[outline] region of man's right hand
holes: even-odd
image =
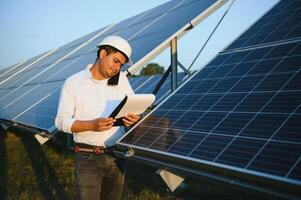
[[[89,131],[98,131],[100,132],[108,130],[113,126],[113,124],[116,120],[117,119],[109,118],[97,118],[97,119],[85,121],[82,121],[78,120],[74,121],[71,127],[71,131],[74,133]]]
[[[101,131],[99,132],[109,130],[113,125],[113,123],[117,120],[113,118],[98,118],[92,121],[94,121],[94,131]]]

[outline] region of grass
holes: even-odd
[[[32,135],[15,130],[11,130],[7,132],[1,131],[0,136],[0,200],[11,200],[15,199],[22,200],[33,199],[31,200],[46,199],[60,199],[64,200],[71,199],[75,199],[75,181],[74,160],[73,153],[60,145],[51,141],[42,146],[36,141]],[[126,176],[126,180],[122,199],[131,200],[179,200],[188,199],[195,200],[200,199],[204,200],[219,199],[262,199],[266,197],[259,197],[258,194],[233,189],[187,179],[185,180],[186,188],[179,188],[173,193],[168,191],[166,186],[159,176],[154,173],[158,170],[143,164],[134,162],[128,162],[128,168]]]

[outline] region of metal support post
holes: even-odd
[[[176,37],[170,42],[171,50],[171,90],[172,92],[176,90],[177,86],[177,73],[178,75],[177,68],[178,63],[177,58],[177,37]]]

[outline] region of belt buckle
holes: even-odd
[[[94,150],[95,154],[99,154],[104,153],[104,148],[103,148],[99,146],[95,147]]]

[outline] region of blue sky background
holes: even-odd
[[[168,1],[166,0],[153,0],[149,1],[133,0],[112,0],[108,1],[94,0],[0,0],[0,68],[7,67],[40,54],[54,48],[59,47],[71,41],[112,23],[118,22]],[[200,56],[193,68],[197,68],[204,64],[249,26],[253,23],[278,1],[276,0],[236,0],[226,17],[206,48]],[[199,50],[217,23],[229,4],[227,4],[209,17],[181,39],[178,44],[178,58],[184,65],[189,66]],[[169,49],[157,57],[153,61],[165,66],[169,65]]]

